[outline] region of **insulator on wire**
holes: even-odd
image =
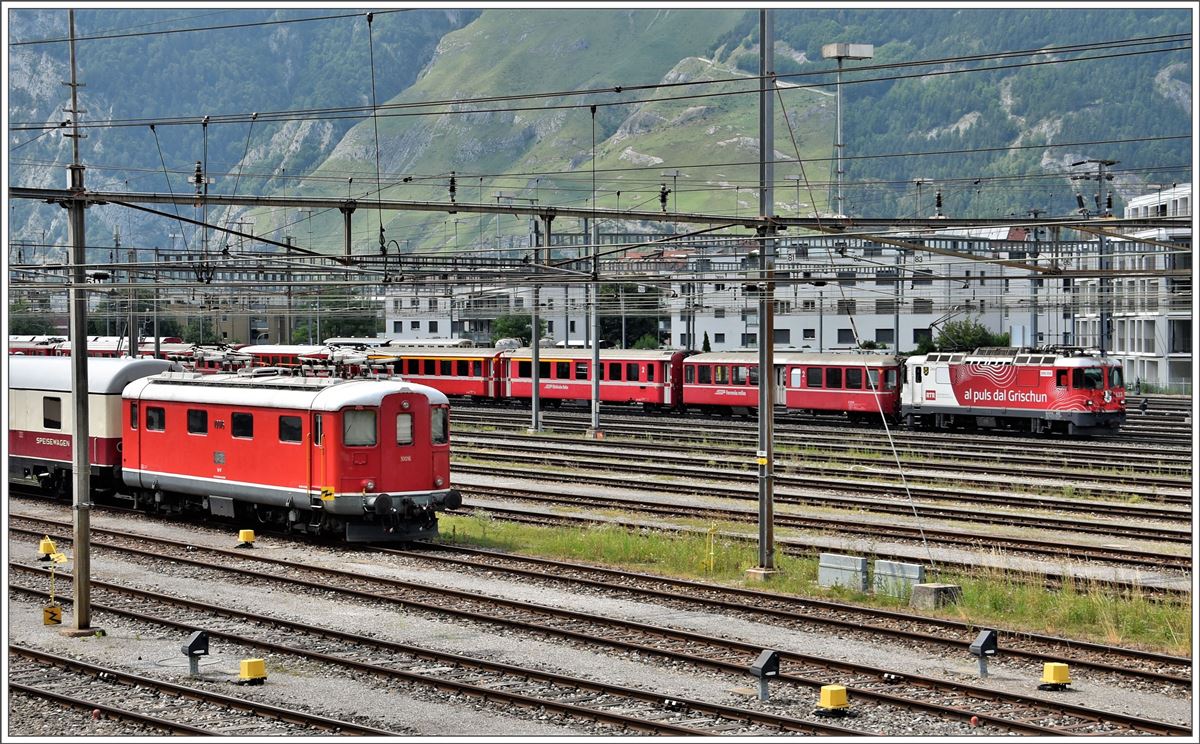
[[[1085,203],[1083,198],[1081,194],[1078,193],[1075,195],[1077,203],[1079,209],[1082,210],[1086,209]]]
[[[455,173],[452,171],[450,175],[449,188],[449,192],[451,202],[455,201],[456,187],[456,180]]]
[[[667,198],[670,190],[665,187],[665,184],[661,184],[659,198],[661,207],[663,212],[666,213]]]

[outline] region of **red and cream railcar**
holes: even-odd
[[[900,409],[900,362],[897,356],[878,354],[778,354],[775,363],[783,366],[784,389],[782,402],[790,409],[804,410],[812,413],[843,412],[852,420],[878,420],[881,415],[895,420]]]
[[[409,380],[430,386],[449,396],[494,400],[502,395],[505,369],[502,350],[487,348],[423,348],[417,347],[403,348],[382,347],[368,352],[384,363],[395,373]]]
[[[9,335],[8,340],[8,351],[9,355],[33,356],[59,356],[59,345],[66,341],[65,337],[47,336],[19,336]]]
[[[14,356],[9,359],[9,479],[37,485],[59,495],[65,495],[70,491],[73,465],[73,431],[75,415],[72,392],[72,361],[62,357]],[[107,491],[120,484],[122,438],[121,419],[121,394],[126,385],[135,380],[179,367],[165,360],[90,358],[88,362],[89,433],[88,452],[91,482],[96,489]]]
[[[1121,364],[1116,359],[1078,348],[1034,350],[997,348],[976,350],[972,353],[939,353],[911,357],[906,361],[902,413],[909,426],[919,425],[940,428],[1013,428],[1034,432],[1055,431],[1073,435],[1116,431],[1125,421],[1126,407]]]
[[[180,372],[135,381],[124,390],[124,480],[141,503],[154,503],[176,511],[200,510],[227,517],[247,517],[297,531],[340,536],[348,541],[402,541],[434,537],[437,533],[436,511],[461,505],[458,492],[450,488],[449,406],[446,396],[431,388],[395,379],[344,379],[325,377],[290,377],[273,374],[206,375]]]
[[[600,350],[600,401],[641,404],[651,410],[678,406],[680,401],[683,362],[687,352],[676,350]],[[539,349],[539,398],[547,401],[564,400],[590,401],[592,397],[592,350]],[[504,397],[510,399],[532,399],[532,349],[523,348],[504,352]]]

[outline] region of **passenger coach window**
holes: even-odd
[[[714,375],[713,380],[715,384],[727,384],[729,380],[729,368],[724,365],[718,365],[714,367]]]
[[[685,369],[685,384],[693,384],[695,381],[695,372],[694,374],[695,367],[691,366],[687,366]]]
[[[553,364],[555,368],[554,373],[556,379],[570,379],[570,362],[557,362]]]
[[[452,361],[448,360],[444,360],[440,362],[440,374],[444,376],[450,376],[453,374],[452,369]]]
[[[588,369],[588,364],[584,362],[576,362],[575,364],[574,375],[575,379],[584,380],[589,378]]]
[[[622,380],[621,369],[620,363],[613,362],[608,364],[608,379],[614,381],[618,381]]]
[[[646,372],[646,380],[652,382],[655,378],[653,365],[647,365]]]
[[[543,380],[551,378],[551,363],[547,362],[539,361],[539,378]]]
[[[626,366],[626,381],[640,381],[639,367],[638,363],[628,363]]]
[[[517,376],[521,378],[531,378],[531,371],[532,367],[531,362],[523,361],[518,363],[518,372]]]
[[[885,377],[885,389],[891,390],[896,388],[897,384],[897,371],[894,369],[887,369]]]
[[[472,361],[471,364],[471,375],[477,377],[482,376],[482,363],[479,361]]]
[[[697,368],[698,376],[698,382],[701,384],[711,384],[711,367],[706,365]]]
[[[407,445],[413,443],[412,425],[412,415],[409,413],[398,413],[396,419],[396,443],[399,445]]]
[[[242,412],[234,412],[231,416],[231,422],[232,436],[239,438],[253,438],[253,414]]]
[[[43,397],[43,427],[49,429],[62,429],[61,398],[55,397]]]
[[[343,441],[346,446],[374,446],[376,442],[376,412],[372,410],[347,410],[343,416]]]
[[[823,388],[823,369],[816,367],[810,367],[806,369],[806,387],[811,388]]]
[[[187,431],[191,434],[206,434],[208,430],[208,421],[207,410],[187,409]]]
[[[147,407],[146,412],[146,429],[153,431],[165,431],[165,410],[160,407]]]
[[[457,370],[456,374],[459,376],[464,377],[469,375],[469,367],[470,363],[465,360],[459,360],[456,364]]]
[[[790,368],[790,381],[789,386],[792,388],[799,388],[802,386],[803,372],[802,368]]]
[[[130,402],[130,421],[132,430],[137,430],[139,425],[138,412],[138,404],[135,402]]]
[[[845,387],[848,389],[862,389],[863,370],[859,368],[847,368],[845,371]]]
[[[825,370],[825,387],[837,389],[842,388],[842,369],[838,368],[830,368]]]
[[[869,389],[878,391],[880,382],[880,371],[876,369],[868,369],[868,377]]]
[[[444,407],[431,408],[431,441],[435,444],[444,444],[448,442],[448,436],[447,417],[448,409]]]

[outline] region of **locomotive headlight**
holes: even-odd
[[[363,486],[365,491],[373,491],[375,487],[375,484],[373,480],[367,480],[363,482]]]
[[[401,407],[404,409],[409,409],[410,407],[410,402],[404,399],[401,403]]]
[[[439,488],[443,486],[445,481],[442,477],[439,476],[435,478],[435,486]]]

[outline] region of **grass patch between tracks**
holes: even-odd
[[[1191,602],[1158,600],[1133,594],[1121,594],[1102,586],[1072,585],[1050,592],[1039,584],[998,572],[971,576],[946,572],[926,580],[960,584],[963,590],[961,603],[931,613],[907,609],[907,600],[817,585],[817,558],[791,556],[776,551],[777,574],[766,583],[746,582],[744,571],[759,564],[756,540],[737,540],[719,534],[719,529],[745,529],[745,525],[719,525],[717,534],[670,534],[649,529],[631,531],[617,526],[559,527],[533,526],[498,520],[485,514],[474,516],[441,515],[441,542],[482,547],[526,555],[626,569],[630,571],[744,587],[800,597],[813,597],[965,621],[979,626],[1059,636],[1105,644],[1136,647],[1168,654],[1190,656],[1192,640]]]

